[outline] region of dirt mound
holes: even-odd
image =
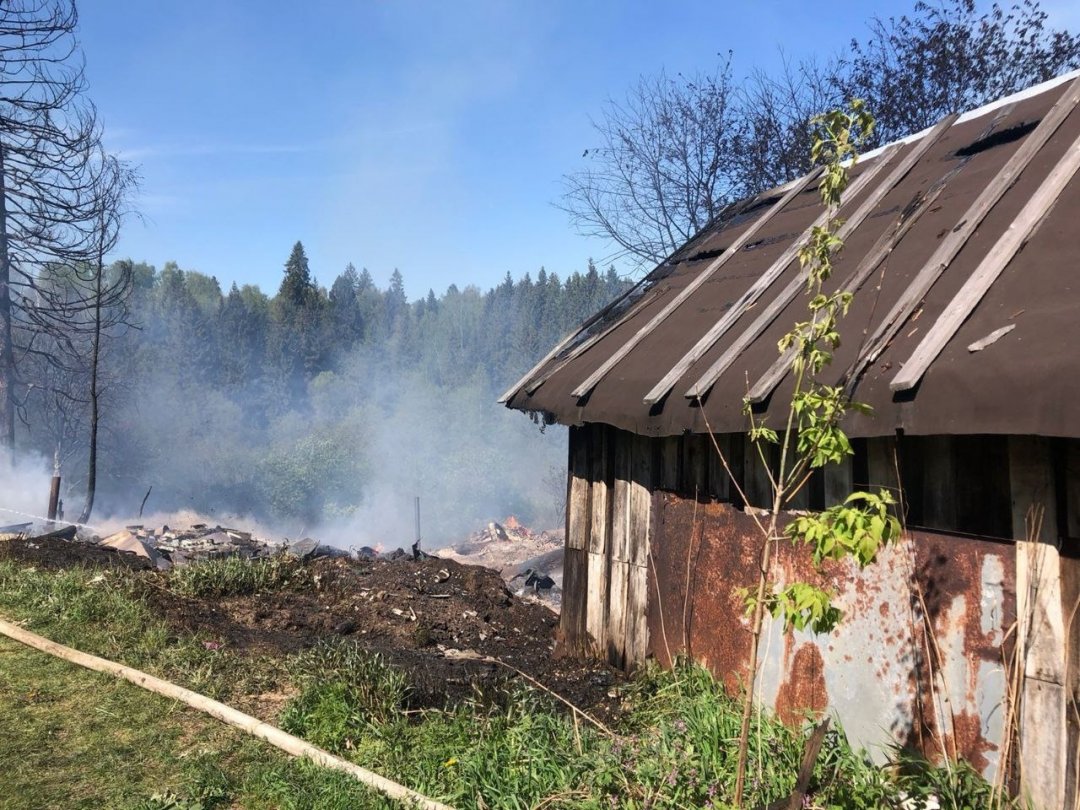
[[[297,564],[305,575],[293,579],[299,584],[283,589],[236,596],[196,598],[182,596],[169,588],[168,574],[154,571],[152,563],[144,557],[91,544],[51,537],[0,541],[0,557],[51,570],[82,566],[132,569],[137,572],[135,581],[147,602],[177,633],[193,633],[240,654],[281,656],[309,647],[326,638],[346,638],[380,655],[409,673],[414,706],[442,706],[493,688],[524,673],[584,709],[609,717],[618,709],[611,689],[622,676],[599,663],[553,656],[558,616],[545,606],[514,596],[498,572],[445,559],[390,559],[320,558]],[[458,650],[498,659],[503,665],[453,656]]]
[[[56,537],[43,536],[39,537],[17,537],[0,541],[0,560],[11,560],[49,570],[59,570],[82,566],[144,570],[153,569],[153,565],[147,558],[114,549]]]
[[[558,617],[545,607],[514,597],[496,571],[443,559],[360,560],[339,558],[311,561],[312,588],[203,600],[178,598],[158,590],[148,596],[171,625],[184,632],[198,632],[234,649],[264,654],[292,653],[327,637],[346,637],[409,671],[415,704],[432,707],[475,694],[475,690],[515,677],[516,668],[583,707],[607,712],[612,708],[609,691],[619,676],[601,664],[553,657]],[[498,659],[509,666],[446,657],[445,651],[465,650]]]

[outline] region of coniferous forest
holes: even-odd
[[[176,265],[113,264],[111,274],[129,273],[131,289],[122,312],[114,312],[101,360],[101,429],[97,515],[135,515],[148,488],[147,514],[191,508],[212,518],[248,517],[276,533],[321,532],[342,543],[401,543],[413,532],[413,496],[422,496],[425,535],[434,540],[452,536],[508,510],[544,526],[557,525],[565,494],[564,449],[559,426],[542,429],[494,400],[564,334],[627,287],[612,268],[602,273],[592,264],[564,279],[543,269],[515,280],[510,274],[493,290],[453,286],[411,302],[406,296],[402,274],[395,270],[383,290],[366,270],[348,266],[326,286],[316,278],[299,241],[285,260],[279,289],[270,294],[252,285],[222,289],[217,279]],[[23,407],[22,448],[50,460],[59,450],[70,513],[78,508],[85,484],[87,402],[51,398],[44,385]],[[35,376],[80,373],[75,362],[58,368],[43,361]]]

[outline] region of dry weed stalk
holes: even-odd
[[[493,664],[504,667],[514,672],[535,687],[548,694],[570,708],[575,718],[579,716],[587,721],[600,731],[612,738],[618,738],[618,735],[599,720],[570,701],[520,669],[506,662],[491,656],[487,656],[468,650],[445,649],[443,653],[444,657],[457,660],[470,660]]]
[[[1028,651],[1027,644],[1035,617],[1036,595],[1041,578],[1045,545],[1040,542],[1045,509],[1041,504],[1032,504],[1025,515],[1025,542],[1034,545],[1038,552],[1029,556],[1029,570],[1026,594],[1024,600],[1025,610],[1019,614],[1003,640],[1003,648],[1010,634],[1016,635],[1011,661],[1006,662],[1007,682],[1005,719],[1001,755],[992,793],[995,802],[1000,803],[1006,794],[1009,774],[1015,770],[1018,783],[1023,784],[1023,771],[1021,723],[1026,662]]]

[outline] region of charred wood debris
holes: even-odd
[[[561,531],[535,532],[523,526],[512,515],[504,523],[494,522],[470,534],[465,541],[430,553],[423,551],[418,540],[403,548],[385,551],[366,545],[345,549],[310,538],[274,540],[240,529],[198,522],[184,527],[132,525],[102,536],[73,525],[29,522],[0,526],[0,542],[19,538],[28,542],[59,540],[89,545],[143,558],[160,571],[200,561],[235,557],[252,560],[287,554],[306,560],[321,558],[345,558],[375,560],[412,560],[432,557],[452,559],[463,564],[477,565],[497,570],[517,595],[538,600],[554,608],[561,603],[562,559],[563,540]]]

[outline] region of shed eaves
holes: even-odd
[[[840,324],[844,339],[824,380],[849,384],[855,399],[873,407],[870,415],[852,413],[844,426],[851,436],[889,435],[899,428],[910,434],[1020,434],[1080,437],[1080,174],[1072,174],[1032,232],[977,301],[911,389],[895,392],[889,386],[946,309],[959,305],[956,296],[1049,176],[1080,147],[1080,72],[962,116],[933,140],[925,132],[860,159],[852,178],[876,172],[858,191],[845,197],[842,218],[866,203],[867,217],[849,235],[834,263],[833,288],[843,283],[878,248],[886,253],[856,288],[850,313]],[[748,201],[749,215],[730,217],[698,236],[642,281],[624,304],[589,320],[501,398],[511,408],[548,413],[563,424],[602,422],[648,436],[687,432],[738,432],[746,429],[742,400],[754,386],[770,391],[757,407],[778,422],[792,391],[789,374],[774,387],[757,385],[777,361],[777,341],[806,310],[802,294],[785,304],[778,295],[799,273],[798,262],[787,265],[748,309],[733,318],[732,308],[822,212],[813,182],[780,207],[776,202],[794,183]],[[913,282],[954,233],[962,232],[973,205],[1016,159],[1049,131],[1047,119],[1067,103],[1062,120],[972,231],[924,295],[912,296]],[[911,313],[903,312],[898,330],[861,373],[847,377],[885,316],[905,296],[912,298]],[[655,317],[716,262],[718,255],[755,227],[754,234],[662,321]],[[699,398],[686,396],[743,335],[753,337]],[[686,355],[724,316],[732,325],[704,352]],[[895,185],[881,193],[889,175],[922,144],[926,150]],[[644,401],[672,369],[679,370],[667,395],[650,405]],[[747,331],[771,303],[777,310],[776,319],[760,330]],[[978,352],[968,346],[1007,326],[1015,327]]]

